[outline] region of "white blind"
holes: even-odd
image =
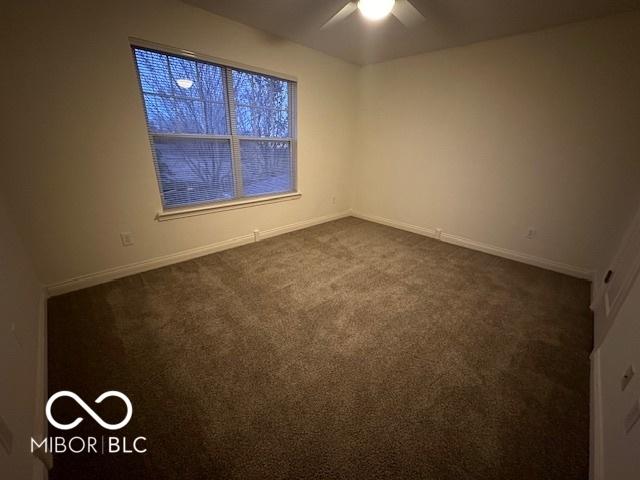
[[[295,121],[296,83],[266,75],[182,57],[150,49],[134,46],[133,48],[163,207],[167,209],[291,192],[296,189],[295,180]]]

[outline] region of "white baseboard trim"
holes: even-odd
[[[436,238],[437,234],[435,229],[431,228],[422,227],[407,223],[388,219],[383,217],[357,212],[352,212],[352,216],[362,219],[389,226],[432,238]]]
[[[590,453],[589,480],[604,480],[603,435],[602,402],[601,368],[600,357],[600,349],[598,348],[592,352],[591,357],[590,419]]]
[[[79,276],[60,282],[48,285],[46,290],[50,296],[54,296],[112,281],[116,279],[188,260],[220,251],[254,242],[255,238],[253,232],[248,234],[199,247],[122,266],[107,269],[97,272]],[[535,256],[498,247],[447,233],[441,233],[441,240],[450,243],[554,271],[589,280],[593,279],[593,274],[590,270]],[[366,220],[397,228],[433,238],[437,238],[437,233],[435,228],[424,227],[359,212],[353,212],[348,210],[335,214],[327,215],[306,220],[265,230],[259,232],[259,238],[264,239],[346,217],[351,215]]]
[[[450,243],[512,260],[579,278],[588,280],[592,280],[593,275],[591,270],[540,257],[495,246],[479,242],[462,237],[446,233],[442,233],[442,240]]]
[[[107,269],[97,272],[76,277],[60,282],[48,285],[47,289],[49,296],[55,296],[104,283],[127,276],[185,261],[202,256],[251,243],[256,240],[253,233],[244,235],[203,246],[126,265]],[[260,231],[259,238],[264,239],[327,222],[350,216],[351,212],[347,210],[336,214],[332,214],[305,220],[282,226]]]
[[[47,286],[47,290],[50,296],[55,296],[108,282],[116,279],[188,260],[227,249],[247,244],[254,241],[253,234],[247,234],[239,237],[233,238],[212,244],[154,258],[117,267],[110,268],[97,272],[76,277]]]
[[[576,277],[589,280],[593,280],[593,272],[588,269],[567,264],[548,259],[527,254],[480,242],[463,237],[443,232],[439,236],[442,241],[497,256]],[[437,238],[437,232],[435,228],[423,227],[359,212],[352,212],[353,216],[430,237]]]
[[[48,425],[45,413],[45,408],[48,396],[47,327],[47,302],[48,296],[44,288],[40,300],[37,323],[36,354],[35,391],[35,404],[33,430],[32,438],[42,439],[48,435]],[[33,480],[46,480],[48,477],[48,470],[39,459],[34,458],[33,472],[32,476]]]
[[[273,237],[294,231],[306,228],[328,222],[351,216],[351,210],[347,210],[336,214],[328,215],[314,218],[266,230],[260,231],[259,236],[260,240]]]

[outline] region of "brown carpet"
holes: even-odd
[[[132,422],[116,435],[148,436],[147,455],[56,455],[52,479],[146,478],[157,479],[584,479],[588,477],[588,434],[589,352],[593,341],[587,282],[354,218],[348,218],[51,299],[49,303],[49,357],[50,393],[68,388],[90,403],[106,389],[126,392],[135,407]],[[107,435],[76,404],[59,400],[54,409],[59,420],[87,417],[72,435]],[[105,420],[119,421],[125,408],[112,398],[95,408]]]

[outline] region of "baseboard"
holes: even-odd
[[[107,269],[101,271],[80,276],[46,286],[49,296],[54,296],[112,281],[116,279],[173,264],[251,243],[256,240],[253,233],[244,235],[207,245],[130,264]],[[266,230],[260,231],[259,238],[267,238],[345,217],[350,216],[350,210],[338,213],[314,218]]]
[[[383,217],[357,212],[351,212],[352,216],[362,219],[389,226],[425,236],[435,238],[437,237],[437,233],[435,229],[422,227],[407,223],[388,219]]]
[[[248,234],[212,244],[146,260],[104,270],[97,272],[76,277],[47,286],[47,290],[50,296],[54,296],[97,285],[111,281],[120,278],[184,261],[253,242],[254,238],[253,234]]]
[[[260,239],[264,239],[280,235],[313,226],[351,216],[351,210],[347,210],[340,213],[310,219],[266,230],[260,231],[259,236]]]
[[[600,358],[600,349],[595,349],[591,355],[591,374],[590,409],[590,457],[589,480],[604,480],[603,435],[602,406],[602,397],[601,373]]]
[[[43,291],[40,302],[37,325],[37,341],[36,346],[37,350],[36,355],[37,362],[36,367],[35,392],[36,396],[35,403],[34,428],[34,434],[43,437],[47,435],[48,425],[45,413],[45,407],[48,395],[48,381],[47,360],[48,356],[47,345],[47,302],[48,296],[46,291]]]
[[[47,341],[47,292],[44,290],[41,296],[37,322],[36,357],[35,390],[35,408],[34,412],[33,437],[39,439],[45,438],[48,434],[48,425],[45,413],[45,408],[48,396]],[[46,480],[48,477],[48,470],[40,460],[34,458],[33,472],[32,477],[35,480]]]
[[[549,270],[579,278],[592,281],[593,275],[591,270],[540,257],[495,246],[479,242],[462,237],[446,233],[442,233],[442,240],[450,243],[505,258]]]
[[[236,247],[254,242],[255,238],[253,232],[248,234],[207,245],[171,254],[72,278],[64,281],[46,286],[50,297],[93,286],[127,276],[181,262],[227,249]],[[591,280],[594,275],[590,270],[535,256],[498,247],[447,233],[442,233],[440,239],[446,242],[532,265],[566,274],[580,278]],[[435,228],[424,227],[359,212],[347,211],[310,219],[266,230],[260,231],[259,238],[268,238],[352,215],[359,218],[434,238],[438,236]]]
[[[443,232],[439,236],[442,241],[497,256],[576,277],[589,280],[593,280],[593,272],[588,269],[567,264],[548,259],[527,254],[480,242],[463,237]],[[351,213],[356,217],[434,238],[438,237],[438,231],[434,228],[423,227],[372,215],[356,212]]]

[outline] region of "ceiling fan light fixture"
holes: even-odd
[[[179,78],[181,79],[176,79],[176,82],[179,87],[183,89],[189,89],[191,88],[193,84],[193,80],[185,78]]]
[[[384,18],[390,13],[394,6],[396,0],[358,0],[357,6],[365,18],[375,21]]]

